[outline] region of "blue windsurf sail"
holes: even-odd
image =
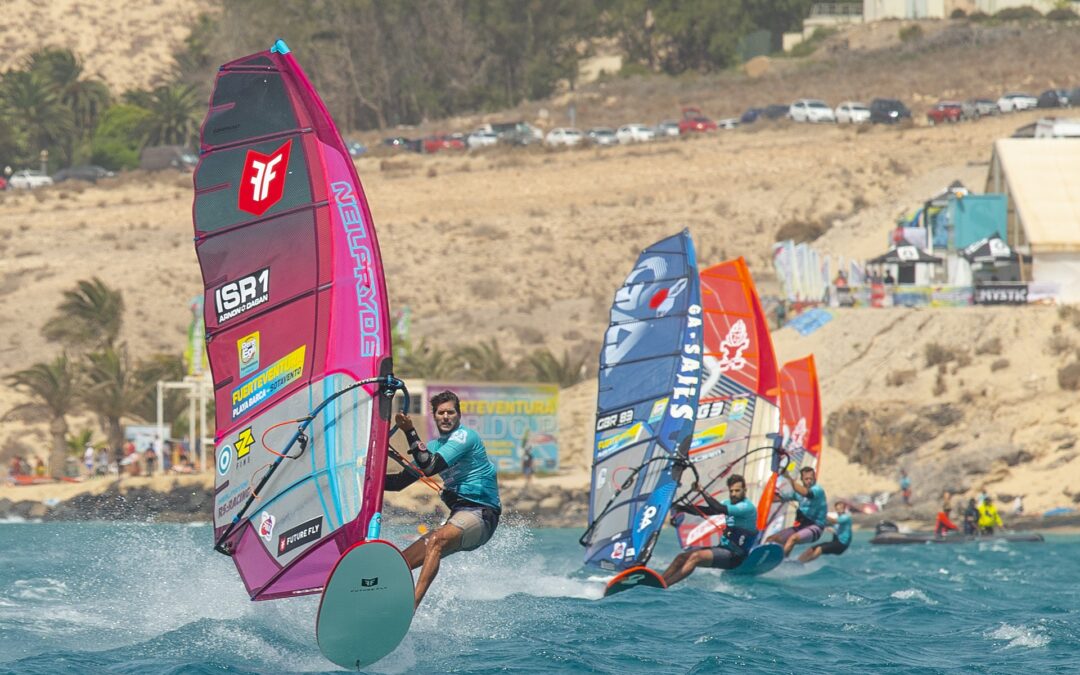
[[[627,569],[647,562],[670,509],[686,459],[693,430],[701,373],[702,313],[694,247],[688,230],[647,247],[615,295],[600,360],[598,398],[588,528],[580,541],[586,549],[585,564],[610,570]]]

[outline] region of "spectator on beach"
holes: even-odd
[[[901,491],[901,493],[905,506],[911,506],[911,481],[905,470],[901,469],[899,484]]]
[[[113,456],[116,466],[118,480],[123,476],[123,462],[125,458],[124,450],[122,446],[117,446],[114,450]]]
[[[157,462],[157,454],[154,448],[151,446],[146,449],[144,453],[144,458],[146,469],[146,476],[153,476],[155,467]]]
[[[837,289],[844,288],[848,288],[848,283],[846,275],[844,271],[840,270],[834,280],[833,284]]]
[[[522,471],[524,478],[524,489],[528,490],[531,484],[531,481],[534,469],[534,459],[531,447],[526,446],[522,459]]]
[[[1012,515],[1022,515],[1024,511],[1023,500],[1022,495],[1018,495],[1013,501],[1012,508]]]
[[[94,467],[95,451],[91,443],[87,443],[84,450],[83,457],[83,463],[87,477],[92,476]]]
[[[95,471],[96,475],[103,476],[109,474],[109,455],[105,446],[102,446],[98,451],[95,463]]]
[[[34,476],[39,477],[46,477],[46,467],[44,462],[39,455],[38,457],[35,458],[34,471]]]
[[[887,285],[895,285],[897,280],[892,276],[891,271],[887,269],[883,278],[882,282]]]
[[[12,458],[9,471],[11,476],[13,477],[21,475],[22,471],[22,458],[16,455]]]
[[[973,497],[969,502],[963,513],[963,530],[965,535],[974,535],[976,532],[976,527],[979,516],[979,512],[977,506],[976,501]]]

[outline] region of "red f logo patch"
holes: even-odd
[[[246,156],[238,193],[238,208],[259,217],[282,198],[292,140],[291,139],[268,156],[249,149]]]

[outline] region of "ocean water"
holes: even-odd
[[[871,547],[862,533],[847,554],[805,566],[789,562],[763,578],[735,578],[704,570],[669,591],[638,589],[604,600],[601,595],[606,575],[581,568],[577,530],[532,529],[505,523],[487,547],[449,558],[400,648],[369,670],[376,673],[666,673],[973,672],[1080,672],[1080,537],[1049,535],[1045,544],[984,543],[953,546]],[[95,523],[0,523],[0,673],[238,673],[334,671],[316,647],[313,630],[318,597],[250,603],[229,559],[212,551],[210,526]],[[676,551],[673,540],[664,539],[653,564],[667,563]],[[415,535],[400,529],[389,538],[405,544]]]

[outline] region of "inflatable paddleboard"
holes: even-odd
[[[414,588],[412,574],[400,551],[390,543],[380,540],[358,543],[344,553],[331,573],[323,591],[317,616],[316,638],[323,655],[338,666],[353,670],[358,670],[380,660],[395,649],[409,630],[414,611]]]
[[[639,586],[653,588],[666,589],[667,585],[659,574],[650,568],[642,566],[637,566],[626,570],[617,575],[608,582],[603,597],[607,597]]]
[[[752,576],[761,575],[774,569],[784,561],[784,550],[781,545],[774,543],[766,543],[751,550],[744,561],[737,568],[727,571],[732,574]]]

